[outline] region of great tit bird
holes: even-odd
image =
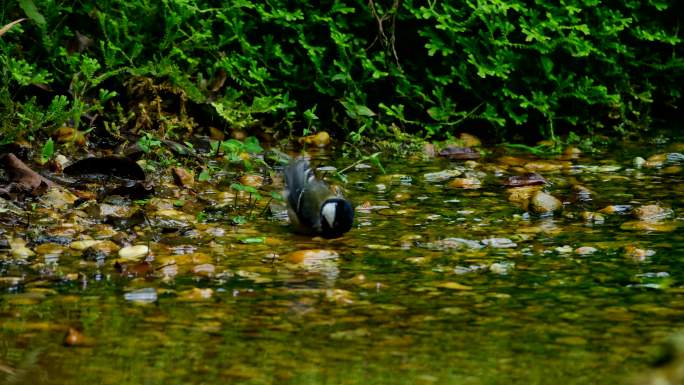
[[[299,158],[290,162],[284,169],[285,187],[285,198],[287,202],[290,221],[299,233],[320,235],[326,238],[338,238],[351,229],[354,217],[354,211],[350,202],[338,193],[333,193],[326,183],[316,178],[307,160]]]

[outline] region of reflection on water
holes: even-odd
[[[222,383],[277,384],[558,384],[619,383],[632,374],[644,371],[656,352],[655,344],[681,328],[684,315],[681,215],[682,173],[662,168],[634,169],[630,157],[618,160],[581,158],[568,167],[544,172],[545,190],[562,201],[564,208],[552,215],[529,214],[509,199],[501,179],[521,171],[494,158],[467,163],[436,160],[422,163],[386,162],[386,176],[369,167],[348,173],[347,194],[358,205],[356,227],[342,239],[324,240],[293,235],[277,216],[238,226],[212,222],[195,224],[194,230],[155,238],[145,228],[137,228],[142,241],[149,239],[153,257],[147,267],[129,261],[122,273],[114,267],[115,254],[96,264],[67,246],[23,259],[4,256],[0,266],[3,293],[0,299],[0,377],[7,383],[61,384]],[[666,220],[651,222],[620,211],[602,210],[611,205],[646,206],[654,204],[674,210]],[[78,327],[93,343],[78,347],[64,347],[62,338],[69,327]],[[453,177],[479,178],[482,188],[448,187]],[[265,242],[250,243],[256,236],[266,236]]]

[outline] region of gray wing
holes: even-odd
[[[300,205],[302,195],[310,181],[314,181],[314,174],[310,168],[309,163],[306,159],[297,159],[289,164],[284,170],[285,186],[285,197],[290,207],[297,211]]]
[[[292,162],[284,169],[285,187],[285,196],[288,206],[288,215],[292,224],[302,232],[320,231],[320,217],[318,212],[320,208],[317,205],[317,199],[312,195],[315,189],[321,182],[316,180],[308,161],[300,158]],[[308,213],[308,215],[300,215],[300,213]]]

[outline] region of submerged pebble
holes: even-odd
[[[457,189],[478,189],[482,187],[482,183],[479,179],[472,177],[466,178],[456,178],[452,180],[448,185],[449,187]]]
[[[655,250],[650,249],[646,249],[631,245],[629,245],[624,247],[624,251],[623,255],[627,258],[631,259],[635,261],[641,262],[645,260],[649,257],[655,255]]]
[[[118,254],[122,259],[135,261],[144,258],[149,252],[148,246],[144,245],[136,245],[132,246],[128,246],[120,249]]]
[[[583,246],[576,249],[575,248],[575,253],[581,255],[590,255],[598,251],[598,249],[594,247],[588,246]]]
[[[95,240],[89,239],[91,240],[83,240],[75,241],[70,244],[70,248],[81,251],[96,245],[103,242],[102,240]]]
[[[644,221],[657,221],[673,216],[673,210],[668,208],[663,207],[657,204],[653,204],[651,205],[646,205],[635,208],[633,211],[634,216],[638,219]]]
[[[534,212],[540,214],[548,213],[559,210],[562,206],[562,202],[558,199],[551,195],[542,191],[538,191],[531,197],[530,202],[530,209]]]
[[[127,301],[139,303],[152,303],[158,300],[157,290],[154,288],[143,288],[141,289],[135,290],[124,294],[124,299]]]
[[[435,286],[442,288],[453,290],[472,290],[472,287],[467,285],[462,284],[457,282],[449,281],[450,282],[445,282],[439,283]]]
[[[495,262],[489,266],[489,270],[494,273],[497,274],[502,275],[506,275],[508,274],[514,269],[515,265],[513,262]]]
[[[456,169],[450,169],[442,171],[424,174],[423,176],[426,182],[431,183],[437,183],[445,181],[461,175],[463,171]]]
[[[481,242],[485,245],[494,248],[513,248],[517,247],[517,244],[511,240],[507,238],[498,238],[492,237],[494,238],[487,238],[482,240]]]
[[[83,333],[75,328],[69,328],[65,334],[63,341],[64,346],[80,346],[89,345],[87,338],[83,334]]]
[[[537,173],[532,172],[530,173],[526,173],[522,175],[517,175],[508,177],[503,183],[505,186],[512,187],[519,187],[537,185],[543,185],[547,183],[545,179],[541,175]]]
[[[426,244],[427,248],[442,249],[480,249],[484,247],[482,243],[478,241],[465,239],[461,238],[447,238]]]
[[[9,240],[10,253],[14,258],[19,259],[23,259],[36,255],[31,249],[26,246],[26,241],[20,238],[14,238]]]

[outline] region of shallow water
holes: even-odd
[[[60,384],[200,384],[223,383],[270,384],[553,384],[625,383],[633,374],[646,372],[659,342],[680,328],[684,319],[683,234],[681,229],[682,171],[671,167],[634,169],[631,158],[673,151],[665,146],[642,154],[632,149],[608,158],[581,157],[562,170],[541,172],[548,182],[545,190],[565,202],[563,211],[547,216],[530,215],[509,200],[501,180],[523,169],[502,165],[496,156],[480,159],[477,164],[442,160],[385,162],[387,175],[372,167],[349,171],[346,193],[359,207],[355,227],[346,237],[331,241],[291,234],[286,224],[274,217],[235,227],[220,222],[196,223],[192,232],[159,234],[150,229],[136,228],[138,243],[151,245],[153,271],[142,279],[119,274],[113,266],[116,255],[99,264],[85,261],[79,252],[67,248],[55,260],[40,254],[19,260],[0,250],[0,331],[0,379],[7,383]],[[581,211],[594,212],[609,205],[641,206],[651,203],[674,209],[657,229],[629,229],[625,222],[641,223],[628,213],[607,215],[602,223],[583,220]],[[448,182],[427,182],[424,174],[457,167],[481,179],[483,188],[470,190],[447,188]],[[64,217],[36,220],[37,231],[62,235],[64,224],[81,217],[64,208]],[[71,348],[63,345],[64,331],[71,326],[82,331],[87,341]],[[292,251],[321,249],[337,253],[293,263]],[[589,200],[577,199],[572,186],[581,184],[592,192]],[[5,237],[28,237],[26,228],[4,228]],[[636,259],[627,250],[632,246],[654,254]],[[243,243],[246,237],[267,236],[265,243]],[[99,231],[95,225],[84,220],[84,233]],[[182,209],[194,217],[201,204]],[[594,247],[596,251],[582,256],[578,247]],[[344,168],[345,161],[320,160]],[[503,238],[486,247],[482,240]]]

